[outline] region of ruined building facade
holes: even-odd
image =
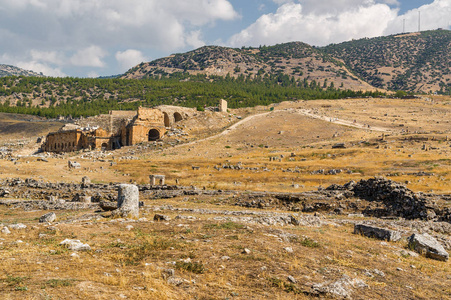
[[[101,115],[89,120],[95,124],[68,124],[56,132],[49,133],[41,148],[45,152],[68,152],[86,149],[100,149],[111,150],[148,141],[155,141],[161,139],[165,134],[167,126],[170,126],[172,122],[176,122],[184,119],[181,113],[173,113],[171,117],[165,112],[156,109],[140,107],[136,112],[124,111],[112,111],[107,115]]]

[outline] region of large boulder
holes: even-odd
[[[436,239],[429,235],[430,234],[424,233],[426,234],[414,234],[408,238],[408,245],[410,249],[414,250],[419,253],[426,256],[426,257],[442,261],[448,261],[449,255],[444,248]]]
[[[115,214],[121,217],[135,218],[139,218],[139,190],[137,186],[132,184],[120,184],[118,188],[118,192],[117,205],[118,209],[115,212]]]
[[[355,224],[354,229],[354,234],[360,234],[368,237],[375,238],[380,240],[393,241],[397,241],[401,239],[401,233],[397,231],[386,229],[368,225],[360,224]]]

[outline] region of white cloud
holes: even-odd
[[[203,43],[200,39],[204,26],[214,27],[216,21],[223,20],[228,21],[240,17],[228,0],[126,0],[13,0],[0,0],[0,52],[21,58],[14,61],[29,61],[34,60],[41,63],[52,63],[58,68],[68,68],[72,65],[90,67],[104,67],[107,60],[114,61],[114,55],[109,55],[98,49],[137,49],[143,52],[172,52]],[[29,49],[35,49],[31,59]],[[69,61],[60,60],[67,56]],[[99,48],[92,48],[94,44]],[[51,57],[46,57],[46,52]]]
[[[87,76],[87,77],[91,78],[95,78],[99,77],[99,74],[98,73],[94,71],[90,71]]]
[[[384,31],[388,23],[396,17],[396,11],[390,9],[387,5],[379,4],[375,4],[368,6],[357,6],[336,14],[324,11],[320,8],[321,13],[317,13],[312,11],[305,13],[302,4],[288,3],[279,7],[276,13],[261,16],[256,22],[230,39],[229,43],[236,47],[247,45],[273,44],[291,41],[302,41],[316,45],[324,45],[330,43],[356,38],[381,35]]]
[[[418,30],[418,21],[419,11],[421,14],[421,30],[431,30],[439,28],[448,28],[451,14],[451,0],[435,0],[433,3],[419,7],[419,8],[411,10],[402,15],[398,16],[389,23],[384,33],[385,34],[391,34],[403,31],[402,30],[403,19],[405,20],[407,32],[413,32]]]
[[[399,1],[387,0],[327,0],[322,1],[312,0],[294,1],[272,0],[281,4],[275,13],[262,15],[256,22],[230,38],[228,44],[235,47],[248,46],[269,45],[292,41],[302,41],[314,45],[323,45],[366,37],[372,37],[395,33],[402,31],[401,21],[405,18],[409,24],[418,19],[418,10],[408,12],[402,16],[398,16],[399,8],[389,6],[388,4],[397,6]],[[451,0],[435,0],[432,4],[423,6],[419,8],[422,12],[422,29],[434,29],[440,27],[447,27],[447,23],[451,14]]]
[[[38,73],[41,73],[47,76],[58,77],[66,77],[67,75],[58,68],[52,68],[51,66],[35,61],[31,61],[27,62],[19,62],[15,65],[18,67],[27,70],[31,70]]]
[[[382,0],[382,2],[387,4],[390,5],[396,6],[400,6],[400,2],[397,0]]]
[[[199,30],[195,31],[193,31],[189,33],[188,34],[186,37],[186,43],[192,47],[194,48],[198,48],[204,46],[205,44],[205,43],[201,38],[201,31]]]
[[[31,57],[33,61],[38,61],[61,65],[64,64],[65,60],[66,60],[63,54],[56,51],[41,51],[33,49],[30,52]]]
[[[123,51],[124,52],[118,51],[115,55],[115,57],[121,67],[121,72],[125,71],[134,66],[135,66],[140,63],[143,62],[147,61],[147,58],[143,55],[141,51],[132,49],[127,49],[129,50]]]
[[[100,67],[104,67],[105,64],[102,60],[107,54],[108,53],[101,48],[97,46],[91,46],[87,48],[85,48],[80,50],[70,58],[70,61],[72,65],[77,66]]]

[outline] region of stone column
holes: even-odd
[[[120,184],[118,190],[117,207],[118,205],[117,213],[119,216],[124,217],[135,218],[139,218],[139,190],[136,185],[128,184]]]

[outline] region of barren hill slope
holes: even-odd
[[[347,66],[359,77],[376,87],[393,90],[403,90],[417,92],[443,91],[447,94],[451,89],[451,31],[445,30],[437,30],[418,33],[397,35],[352,41],[334,45],[330,45],[321,49],[330,55],[344,61]]]
[[[203,74],[209,75],[238,77],[275,76],[282,74],[290,76],[297,80],[315,81],[321,85],[347,88],[353,90],[375,90],[371,86],[351,74],[344,65],[333,59],[309,45],[299,42],[283,44],[267,47],[238,49],[215,46],[207,46],[186,53],[176,54],[147,63],[143,63],[133,68],[124,74],[123,78],[144,78],[156,76],[163,76],[176,73]]]

